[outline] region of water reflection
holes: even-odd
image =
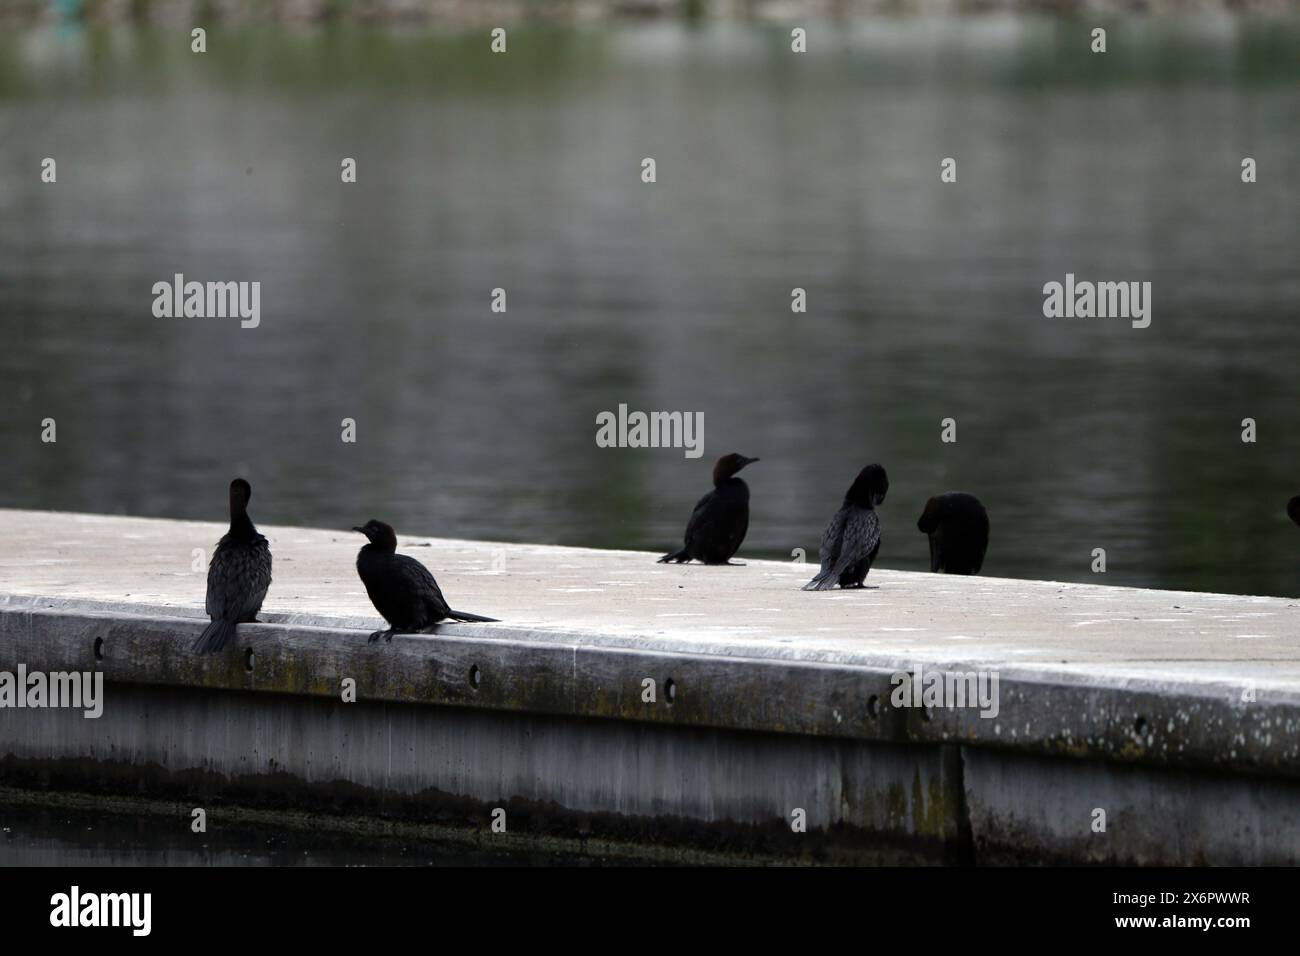
[[[743,555],[778,557],[809,550],[859,466],[879,459],[891,473],[881,565],[922,569],[928,550],[913,525],[927,495],[952,488],[978,493],[993,517],[987,574],[1088,581],[1091,549],[1108,549],[1108,583],[1300,595],[1300,535],[1282,510],[1299,488],[1297,362],[1297,22],[1223,18],[1116,20],[1107,56],[1090,55],[1071,20],[995,17],[952,20],[886,19],[814,29],[810,54],[793,57],[781,28],[677,25],[512,31],[509,56],[491,56],[481,35],[351,29],[211,34],[205,57],[168,31],[23,30],[0,38],[0,285],[1,505],[219,519],[229,476],[242,472],[257,486],[257,520],[343,527],[377,515],[407,532],[657,550],[675,543],[709,468],[674,451],[601,450],[594,443],[596,413],[619,407],[703,411],[707,458],[735,449],[764,459],[750,471],[754,514]],[[1154,283],[1153,325],[1043,319],[1040,288],[1066,274]],[[261,281],[262,327],[241,332],[237,320],[154,320],[151,285],[178,272],[197,279]],[[1237,171],[1243,155],[1259,161],[1260,183],[1243,186]],[[937,182],[943,156],[958,158],[958,184]],[[38,181],[44,156],[58,159],[58,185]],[[790,314],[790,289],[807,289],[809,313]],[[357,158],[359,182],[339,183],[341,158]],[[1243,417],[1259,421],[1258,444],[1238,440]],[[642,157],[656,157],[659,182],[639,182]],[[358,444],[340,443],[340,420],[357,420]],[[58,421],[58,444],[40,443],[42,418]],[[944,417],[958,420],[957,444],[938,441]],[[495,287],[508,290],[508,313],[488,311]]]
[[[227,819],[203,834],[191,833],[189,816],[138,815],[72,808],[34,807],[25,802],[13,805],[0,803],[0,866],[501,866],[629,866],[629,859],[517,850],[490,850],[468,844],[331,831],[317,827],[308,830],[287,826],[233,824]]]

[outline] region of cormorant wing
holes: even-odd
[[[406,555],[398,554],[391,567],[393,575],[402,581],[402,592],[418,595],[427,603],[432,603],[439,611],[439,617],[445,617],[448,606],[438,584],[429,570],[417,560]]]
[[[833,586],[848,568],[867,557],[880,541],[880,527],[879,516],[874,510],[846,504],[836,514],[826,528],[819,550],[820,572],[804,589],[819,589]]]
[[[228,569],[223,557],[222,549],[227,540],[223,537],[214,552],[208,567],[205,612],[212,618],[223,618],[225,610],[224,603],[224,596],[229,590],[229,580]]]
[[[709,534],[717,519],[720,505],[716,491],[710,491],[697,502],[689,519],[684,536],[687,546],[696,534]]]
[[[242,620],[260,607],[271,582],[271,555],[265,538],[259,535],[252,542],[232,541],[227,534],[220,540],[209,566],[205,604],[205,611],[212,617],[234,621]]]

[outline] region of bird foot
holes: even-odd
[[[368,639],[368,643],[371,644],[378,642],[382,636],[386,642],[391,642],[393,633],[393,629],[388,629],[386,630],[378,630],[371,633]]]

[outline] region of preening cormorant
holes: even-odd
[[[861,587],[879,551],[881,524],[875,507],[883,503],[888,489],[888,479],[884,468],[876,463],[863,468],[845,495],[842,505],[825,530],[819,552],[821,571],[809,582],[803,586],[803,590],[827,590],[838,585],[843,588]]]
[[[975,496],[959,492],[950,492],[929,498],[917,523],[918,530],[928,535],[932,572],[973,575],[979,573],[986,553],[989,537],[989,520],[985,508]]]

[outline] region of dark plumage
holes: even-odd
[[[688,522],[684,537],[684,547],[659,559],[658,563],[682,563],[695,559],[707,564],[727,564],[743,542],[747,530],[749,517],[749,490],[746,483],[735,476],[743,467],[760,460],[733,453],[719,458],[713,468],[714,489],[698,501]]]
[[[843,588],[861,587],[879,551],[881,523],[875,507],[883,503],[888,489],[888,480],[884,468],[876,463],[862,469],[844,497],[842,505],[825,530],[819,551],[820,571],[812,580],[803,586],[803,590],[827,590],[838,585]]]
[[[1287,507],[1287,514],[1296,525],[1300,526],[1300,494],[1289,500]]]
[[[194,644],[192,649],[199,654],[221,651],[235,636],[237,623],[255,622],[271,581],[272,559],[267,539],[258,533],[247,513],[247,506],[251,496],[251,486],[243,478],[235,478],[229,488],[230,529],[219,541],[208,569],[206,610],[212,620]]]
[[[958,492],[949,492],[929,499],[917,524],[919,530],[928,535],[932,572],[975,575],[979,573],[986,553],[989,537],[989,520],[983,504],[974,495]]]
[[[367,536],[369,543],[360,549],[357,559],[357,570],[375,607],[390,626],[388,630],[374,631],[369,638],[369,643],[374,643],[382,636],[389,642],[395,632],[428,632],[439,622],[449,619],[462,622],[492,622],[497,619],[450,609],[433,575],[421,563],[410,557],[396,553],[397,536],[391,526],[372,519],[364,526],[351,529]]]

